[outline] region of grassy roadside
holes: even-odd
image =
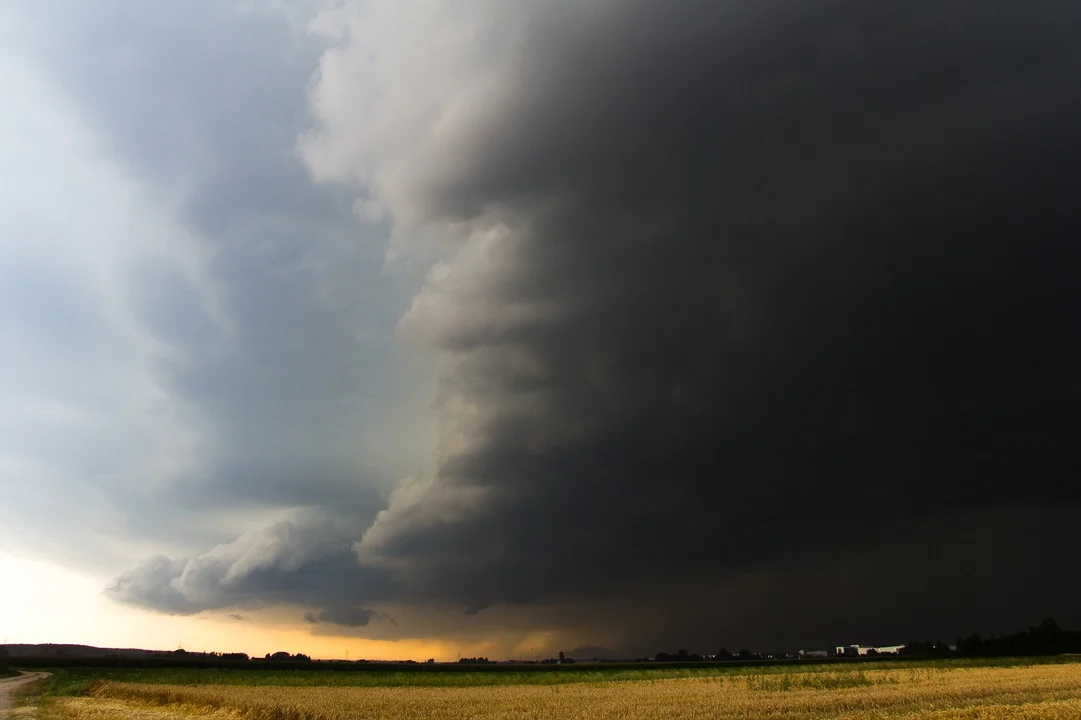
[[[13,693],[14,698],[24,704],[31,702],[39,703],[49,698],[86,695],[100,679],[85,673],[73,673],[68,670],[41,670],[52,673],[49,677],[30,683],[19,688]]]
[[[7,720],[33,720],[39,716],[39,712],[44,706],[44,699],[41,693],[48,679],[42,679],[16,688],[11,694],[12,706]],[[15,675],[21,674],[16,670]]]

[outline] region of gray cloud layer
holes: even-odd
[[[210,547],[296,523],[314,528],[324,546],[349,526],[342,553],[354,566],[349,546],[373,519],[395,479],[431,464],[424,428],[431,385],[422,359],[406,358],[393,333],[413,283],[406,268],[385,268],[386,227],[360,224],[352,207],[357,191],[313,183],[296,149],[297,136],[311,124],[305,87],[326,46],[269,5],[172,2],[154,5],[113,0],[6,8],[16,30],[5,47],[27,72],[25,84],[4,83],[25,91],[18,104],[44,131],[5,120],[4,152],[27,148],[4,220],[14,247],[0,262],[4,282],[3,340],[11,342],[1,386],[13,402],[11,428],[0,445],[0,484],[20,501],[0,507],[0,544],[114,573],[135,556],[199,557]],[[121,581],[133,602],[185,612],[252,599],[255,591],[217,589],[217,575],[194,561],[178,591],[163,586],[184,563],[156,560],[138,566]],[[259,577],[268,583],[266,601],[277,599],[267,570],[231,577],[229,589]],[[331,561],[295,547],[309,565]],[[303,572],[299,564],[272,566],[285,574]]]
[[[369,213],[393,219],[392,253],[422,260],[443,253],[398,326],[404,339],[443,354],[437,469],[400,485],[382,511],[342,449],[373,427],[330,408],[367,347],[344,330],[359,317],[356,245],[336,241],[327,255],[310,235],[344,237],[345,224],[324,228],[338,190],[304,190],[296,168],[269,152],[305,129],[294,114],[266,143],[232,130],[197,145],[238,161],[230,171],[204,171],[183,205],[187,226],[221,242],[213,264],[247,364],[211,353],[182,368],[166,368],[168,383],[208,414],[219,475],[193,478],[180,494],[188,504],[318,506],[316,515],[258,530],[185,562],[154,559],[125,572],[112,591],[119,600],[178,613],[279,601],[313,608],[308,621],[402,636],[452,631],[444,613],[474,612],[453,622],[555,628],[610,648],[693,640],[762,642],[830,640],[775,620],[802,609],[803,624],[873,634],[968,631],[970,619],[1008,629],[1046,611],[1075,620],[1081,586],[1060,576],[1064,527],[1078,519],[1079,290],[1078,145],[1081,9],[1061,1],[994,10],[974,1],[916,2],[895,9],[842,0],[802,3],[537,3],[515,8],[481,1],[431,5],[427,16],[376,3],[320,14],[312,27],[332,39],[310,91],[316,127],[299,144],[315,178],[361,182]],[[107,122],[157,177],[174,178],[174,162],[116,120]],[[156,325],[205,341],[205,329],[174,320],[165,279],[150,281]],[[848,588],[826,606],[785,597],[792,583]],[[342,305],[315,302],[311,276],[293,274],[314,264]],[[235,96],[207,70],[192,87],[218,86],[207,107]],[[864,587],[876,590],[876,617],[855,612]],[[250,113],[287,111],[248,98],[227,107]],[[1005,591],[996,568],[1028,579]],[[281,87],[302,90],[302,62]],[[398,624],[369,622],[391,606]],[[968,615],[949,611],[962,598]]]

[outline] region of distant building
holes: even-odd
[[[902,645],[888,646],[880,646],[875,648],[879,655],[886,654],[895,655],[900,653],[900,651],[906,646]]]
[[[897,655],[905,645],[885,646],[875,646],[849,645],[847,646],[837,646],[834,651],[838,657],[854,657],[872,655]]]
[[[828,650],[800,650],[798,654],[799,658],[827,658],[831,655]]]

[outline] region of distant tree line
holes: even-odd
[[[1067,631],[1062,629],[1054,619],[1049,617],[1038,626],[1030,627],[1028,631],[999,637],[983,638],[978,634],[974,633],[966,638],[959,638],[953,647],[941,641],[910,641],[900,649],[899,654],[910,657],[969,657],[1042,656],[1066,653],[1081,653],[1081,631]],[[712,656],[705,656],[682,649],[674,653],[659,652],[652,658],[639,658],[634,662],[655,662],[682,663],[708,661],[734,661],[749,662],[779,659],[795,659],[795,655],[782,653],[776,654],[758,654],[745,648],[734,654],[724,648]],[[866,650],[866,657],[876,657],[881,654],[873,648]]]
[[[939,641],[935,642],[919,641],[908,643],[901,651],[901,655],[946,657],[950,656],[973,657],[1032,656],[1055,655],[1065,653],[1081,653],[1081,631],[1064,631],[1053,618],[1048,617],[1038,626],[1031,627],[1027,630],[1009,635],[984,639],[976,632],[965,638],[959,638],[954,649]]]
[[[165,653],[155,657],[14,657],[11,664],[23,668],[77,668],[212,669],[223,669],[361,672],[399,672],[403,667],[426,672],[471,672],[478,669],[477,664],[469,664],[469,657],[462,663],[418,662],[414,660],[388,661],[361,659],[349,661],[329,660],[297,659],[293,655],[290,660],[268,660],[262,655],[245,660],[226,659],[216,655],[189,653],[185,656]],[[589,666],[576,665],[568,658],[563,665],[555,664],[559,660],[535,661],[531,660],[503,663],[482,657],[480,665],[487,671],[500,671],[519,672],[526,668],[560,669],[564,671],[588,670]],[[611,663],[612,667],[631,667],[631,663]]]
[[[554,664],[573,664],[575,661],[571,658],[567,658],[562,650],[560,651],[557,658],[549,658],[537,661],[526,661],[526,664],[541,664],[545,665]],[[459,659],[458,664],[464,664],[479,665],[496,664],[500,661],[492,661],[485,657],[465,657]],[[516,661],[512,660],[507,662],[512,664]],[[434,664],[434,659],[428,661]]]
[[[179,648],[171,653],[173,656],[181,658],[188,658],[218,659],[228,661],[247,662],[250,658],[247,653],[237,652],[230,653],[212,652],[192,652]],[[277,655],[284,655],[287,659],[293,657],[286,653],[277,653]],[[122,657],[114,654],[110,657]],[[270,659],[269,654],[266,659]]]
[[[0,647],[0,673],[4,673],[8,671],[8,652],[6,648]]]
[[[280,651],[272,654],[268,653],[264,656],[264,660],[282,662],[294,661],[305,662],[311,662],[311,657],[301,653],[299,653],[292,655],[288,652]]]

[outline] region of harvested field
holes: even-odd
[[[358,718],[387,718],[453,720],[469,718],[559,718],[568,720],[604,718],[729,718],[741,720],[776,717],[788,720],[880,718],[889,717],[935,720],[1081,719],[1081,663],[989,668],[921,668],[751,674],[732,676],[545,685],[511,685],[467,687],[297,687],[152,684],[101,682],[85,697],[55,699],[47,708],[46,719],[67,720],[214,718],[225,720],[342,720]]]

